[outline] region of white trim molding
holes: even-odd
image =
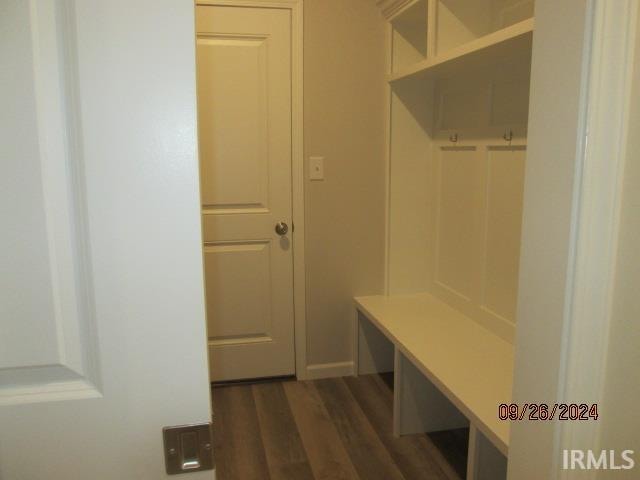
[[[305,255],[305,194],[304,190],[305,180],[303,128],[303,83],[304,61],[303,47],[304,43],[303,27],[304,21],[302,0],[287,0],[292,16],[292,107],[292,177],[293,219],[294,294],[295,336],[296,366],[296,375],[298,379],[303,380],[307,378],[307,345],[306,322],[306,278]]]
[[[345,361],[343,362],[338,362],[309,365],[306,370],[306,379],[310,380],[317,379],[350,376],[354,375],[354,361]]]
[[[389,82],[385,82],[384,95],[385,95],[384,104],[385,137],[384,152],[384,193],[385,197],[384,212],[385,227],[384,234],[384,282],[383,286],[385,294],[389,295],[390,291],[389,279],[390,271],[391,226],[390,228],[391,216],[391,154],[391,133],[392,111],[391,107],[392,95],[391,86]],[[386,21],[385,26],[385,74],[390,75],[393,69],[392,48],[393,29],[390,23]]]
[[[295,361],[297,378],[304,381],[307,377],[306,295],[305,252],[305,227],[304,178],[303,107],[304,38],[303,31],[304,20],[303,9],[303,0],[197,0],[196,5],[219,5],[249,7],[287,9],[291,11],[292,45],[292,170],[293,231],[294,297]]]

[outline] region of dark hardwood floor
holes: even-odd
[[[214,419],[214,449],[217,480],[338,480],[349,479],[372,480],[400,480],[461,479],[465,477],[468,430],[464,429],[425,435],[412,435],[395,438],[392,433],[392,378],[386,375],[366,375],[358,377],[349,377],[300,382],[293,380],[219,386],[213,387]]]

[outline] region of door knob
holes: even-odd
[[[275,231],[278,235],[283,236],[287,234],[288,232],[288,226],[287,224],[283,222],[278,222],[275,227]]]

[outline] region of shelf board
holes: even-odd
[[[435,57],[426,59],[389,76],[388,81],[392,83],[411,78],[438,78],[450,76],[470,68],[518,57],[529,56],[531,52],[532,38],[534,26],[534,19],[530,18],[457,47]]]

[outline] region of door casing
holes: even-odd
[[[307,349],[306,326],[306,281],[305,258],[305,213],[304,190],[305,174],[303,140],[303,0],[197,0],[195,5],[233,6],[240,7],[273,8],[290,10],[292,35],[291,40],[292,63],[291,68],[292,88],[291,92],[292,124],[291,138],[292,144],[292,215],[294,228],[292,232],[294,303],[294,321],[295,367],[296,376],[300,381],[307,378],[307,367],[306,353]]]

